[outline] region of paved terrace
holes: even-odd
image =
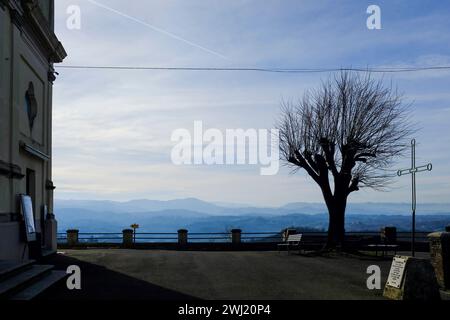
[[[79,265],[82,271],[82,291],[68,291],[63,283],[45,293],[40,299],[161,299],[165,300],[196,299],[352,299],[382,299],[382,290],[368,290],[366,286],[366,270],[369,265],[379,265],[382,271],[382,287],[390,270],[391,259],[351,256],[315,257],[269,251],[263,252],[225,252],[101,249],[90,250],[64,250],[64,253],[52,258],[50,262],[63,270],[69,265]]]

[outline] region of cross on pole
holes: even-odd
[[[412,256],[415,257],[415,237],[416,233],[415,229],[416,211],[416,173],[427,171],[432,171],[433,167],[431,163],[422,166],[416,167],[416,141],[414,138],[411,142],[411,168],[407,169],[398,170],[397,174],[399,177],[404,175],[411,174],[412,180],[412,242],[411,246]]]

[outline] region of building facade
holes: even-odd
[[[56,251],[56,223],[53,213],[52,150],[52,88],[55,77],[53,65],[62,61],[66,56],[66,52],[54,33],[54,0],[0,0],[0,260],[17,260],[28,259],[33,250],[31,245],[26,242],[24,235],[24,224],[20,204],[20,195],[26,194],[31,197],[33,205],[34,221],[39,240],[33,246],[48,251]]]

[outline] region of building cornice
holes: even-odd
[[[67,54],[63,46],[51,29],[49,24],[42,12],[36,0],[0,0],[10,8],[13,21],[20,29],[29,33],[36,39],[38,44],[50,63],[61,63]]]

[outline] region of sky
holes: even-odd
[[[142,198],[162,200],[193,197],[209,201],[275,206],[291,202],[322,202],[320,190],[303,170],[293,174],[288,168],[282,167],[276,176],[260,176],[260,166],[250,165],[231,166],[219,165],[175,166],[171,160],[171,152],[176,143],[171,140],[172,133],[181,127],[193,131],[194,121],[202,121],[205,128],[216,128],[222,131],[238,128],[272,129],[280,117],[280,101],[300,99],[306,90],[316,88],[332,74],[278,74],[274,73],[129,70],[87,70],[57,69],[59,75],[54,85],[53,114],[53,173],[57,199],[106,199],[123,201]],[[161,1],[149,0],[57,0],[55,11],[55,31],[69,55],[62,65],[112,66],[290,68],[406,67],[450,65],[450,2],[400,1],[340,1],[168,0]],[[376,75],[387,82],[395,84],[404,96],[404,102],[412,105],[412,115],[420,130],[417,135],[417,164],[433,163],[433,171],[420,174],[417,179],[418,202],[450,203],[450,70]],[[351,195],[350,202],[408,202],[410,198],[410,177],[400,177],[384,192],[365,189]],[[381,30],[369,30],[366,25],[368,5],[377,4],[381,10]],[[74,5],[80,9],[80,28],[68,28],[67,23]],[[407,156],[398,160],[393,170],[410,167],[410,161]]]

